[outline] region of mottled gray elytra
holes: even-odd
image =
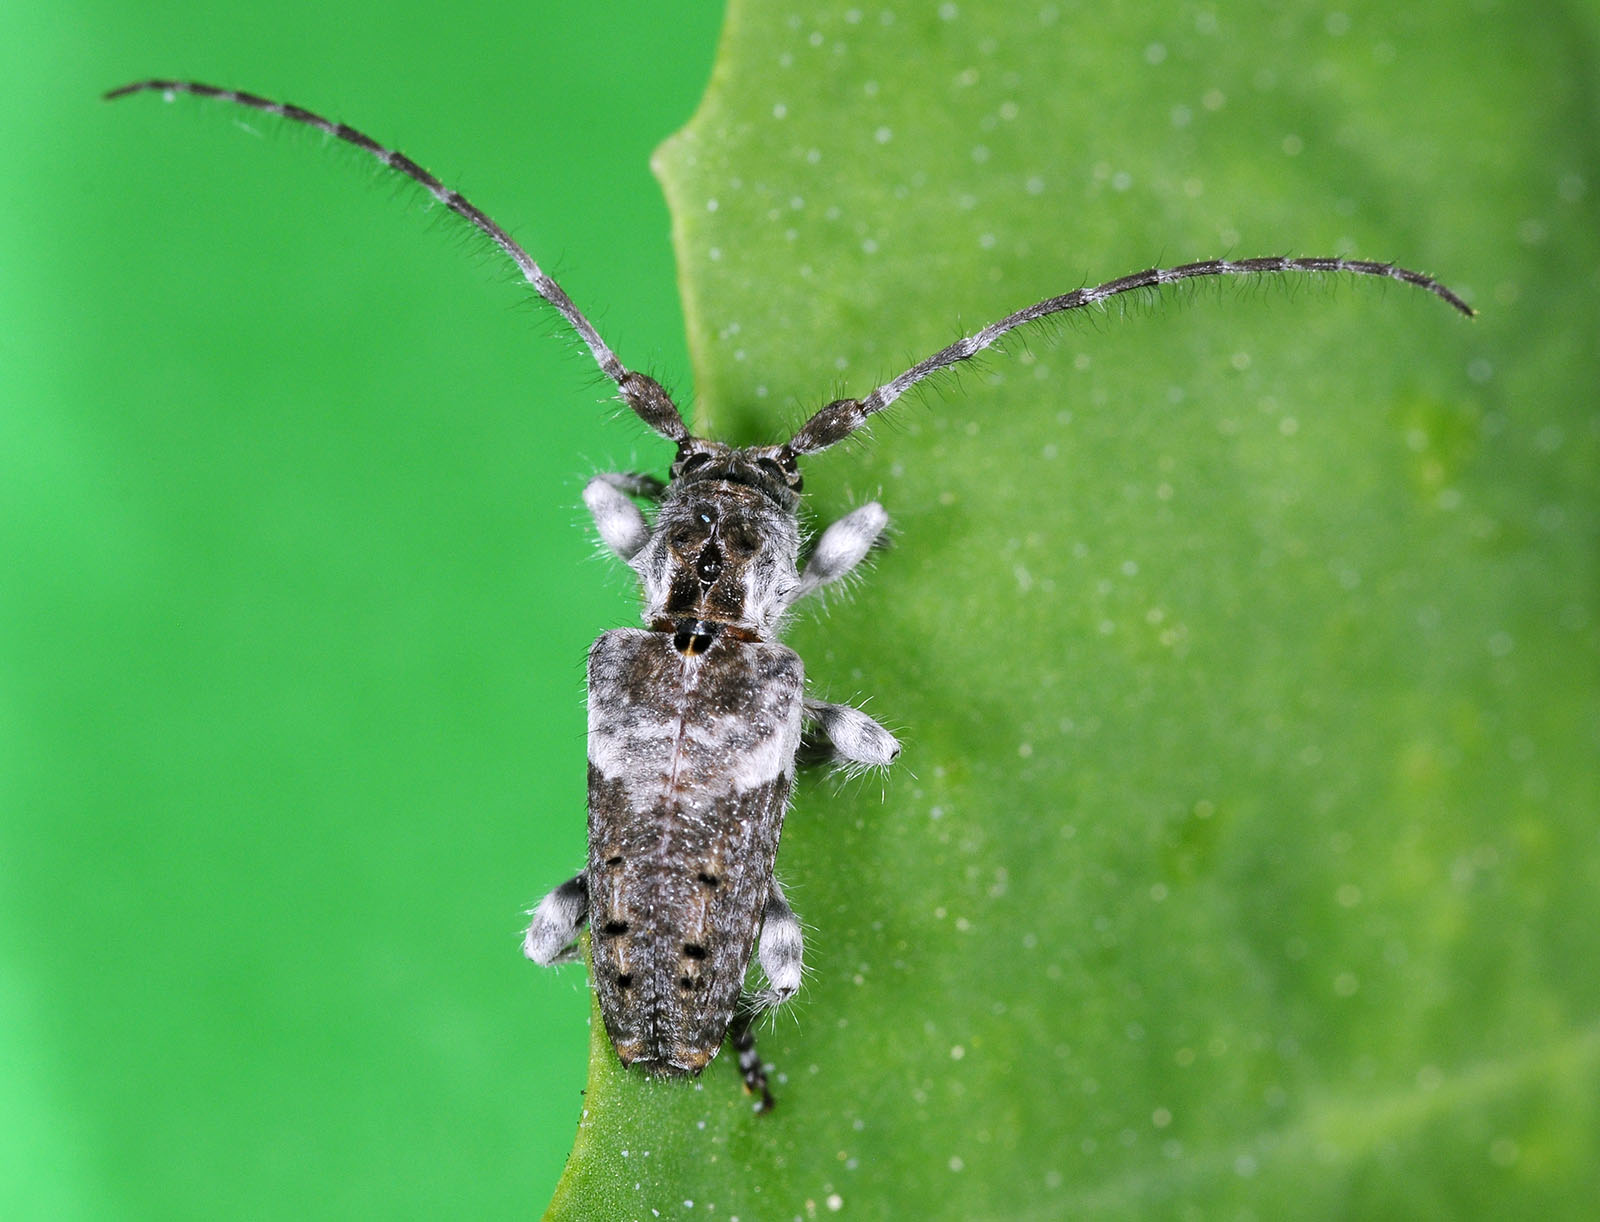
[[[802,660],[777,640],[786,613],[796,602],[850,573],[868,554],[888,523],[882,506],[868,502],[828,527],[807,550],[803,567],[798,458],[840,443],[922,380],[981,353],[1017,328],[1123,294],[1202,277],[1337,272],[1391,279],[1429,291],[1469,317],[1475,311],[1440,281],[1394,264],[1334,257],[1273,257],[1204,261],[1142,271],[1029,305],[935,353],[864,396],[829,402],[783,444],[737,448],[692,436],[670,396],[654,378],[626,369],[568,296],[497,223],[410,158],[301,107],[195,82],[148,79],[109,91],[107,99],[145,92],[214,98],[311,126],[373,155],[489,238],[575,330],[624,401],[650,429],[678,445],[667,482],[635,472],[595,475],[582,494],[604,543],[639,574],[645,627],[606,631],[590,650],[588,665],[588,860],[584,870],[552,891],[531,913],[523,951],[547,966],[577,956],[580,928],[589,923],[592,979],[608,1036],[621,1061],[661,1076],[696,1075],[731,1040],[747,1088],[765,1111],[773,1102],[750,1027],[755,1015],[794,996],[802,978],[802,930],[774,875],[774,862],[798,756],[854,767],[887,767],[900,752],[894,736],[857,708],[807,698]],[[766,983],[745,986],[753,954]]]

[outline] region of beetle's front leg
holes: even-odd
[[[612,473],[597,474],[588,481],[583,492],[584,501],[594,519],[597,531],[605,544],[624,561],[630,561],[649,541],[651,529],[632,497],[658,500],[666,486],[654,477],[638,473]]]
[[[889,520],[886,512],[878,502],[870,502],[859,507],[830,525],[818,539],[800,576],[799,583],[786,600],[791,604],[846,576],[865,558],[884,531]]]
[[[550,892],[531,913],[532,920],[526,932],[523,945],[525,956],[541,966],[547,966],[577,958],[576,938],[587,917],[588,897],[585,876],[580,874]]]
[[[853,707],[808,698],[805,702],[805,712],[812,725],[804,740],[803,749],[805,761],[869,767],[884,767],[894,762],[900,752],[899,741],[870,716]]]

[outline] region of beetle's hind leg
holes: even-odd
[[[532,919],[524,937],[523,948],[526,957],[544,967],[577,958],[576,938],[587,917],[588,899],[586,877],[580,873],[550,892],[530,914]]]
[[[745,992],[737,1004],[728,1037],[736,1053],[746,1092],[757,1098],[756,1112],[770,1111],[774,1104],[764,1065],[757,1048],[753,1025],[762,1012],[790,1000],[798,990],[803,974],[803,937],[800,922],[784,898],[779,884],[773,879],[763,911],[756,958],[767,981],[767,988]]]
[[[762,973],[767,977],[768,987],[753,994],[749,1000],[754,1009],[767,1009],[787,1002],[795,995],[802,981],[804,941],[800,922],[785,899],[775,878],[771,884],[762,916],[762,926],[758,942],[757,957]]]
[[[758,1010],[742,1001],[737,1008],[729,1032],[729,1039],[736,1053],[746,1092],[756,1097],[755,1110],[759,1113],[770,1111],[774,1104],[765,1069],[758,1051],[752,1026]]]

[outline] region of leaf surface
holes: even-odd
[[[596,1027],[584,1121],[549,1218],[743,1217],[1018,1218],[1165,1216],[1580,1216],[1600,1192],[1600,1036],[1596,542],[1596,224],[1591,30],[1555,3],[1467,12],[1389,6],[961,4],[860,7],[735,0],[710,90],[693,122],[657,155],[675,226],[702,430],[732,441],[776,440],[837,393],[862,394],[948,341],[1027,303],[1158,262],[1276,253],[1388,257],[1441,275],[1483,311],[1471,324],[1421,293],[1378,282],[1292,280],[1184,288],[1029,335],[894,408],[864,441],[812,458],[805,469],[818,524],[873,496],[891,511],[895,541],[852,597],[791,631],[818,695],[860,701],[904,737],[902,761],[885,778],[803,780],[786,831],[779,869],[808,930],[808,988],[761,1032],[779,1108],[754,1117],[726,1054],[693,1086],[622,1072]]]

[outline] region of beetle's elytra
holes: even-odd
[[[412,160],[356,130],[300,107],[194,82],[149,79],[110,91],[108,99],[144,92],[214,98],[308,125],[368,152],[490,238],[579,335],[626,404],[653,430],[678,445],[667,483],[643,474],[597,474],[583,492],[601,538],[640,577],[645,627],[608,631],[592,646],[588,664],[588,861],[583,871],[551,892],[535,909],[523,943],[526,956],[544,965],[575,957],[582,925],[589,923],[593,980],[608,1036],[622,1062],[664,1076],[699,1074],[727,1040],[735,1044],[745,1082],[763,1110],[773,1103],[749,1025],[757,1012],[793,997],[802,975],[802,931],[774,875],[774,863],[797,760],[802,754],[854,766],[888,766],[900,751],[894,736],[858,709],[806,698],[802,660],[777,640],[783,619],[793,604],[847,574],[866,557],[888,522],[882,507],[869,502],[829,526],[803,554],[798,460],[844,439],[923,379],[968,359],[1019,327],[1125,293],[1201,277],[1302,272],[1384,277],[1425,289],[1468,316],[1473,310],[1442,282],[1393,264],[1333,257],[1212,260],[1139,272],[1027,306],[932,355],[863,397],[829,402],[783,444],[737,449],[691,435],[670,397],[655,380],[625,368],[566,294],[497,223]],[[766,985],[745,986],[752,955]]]

